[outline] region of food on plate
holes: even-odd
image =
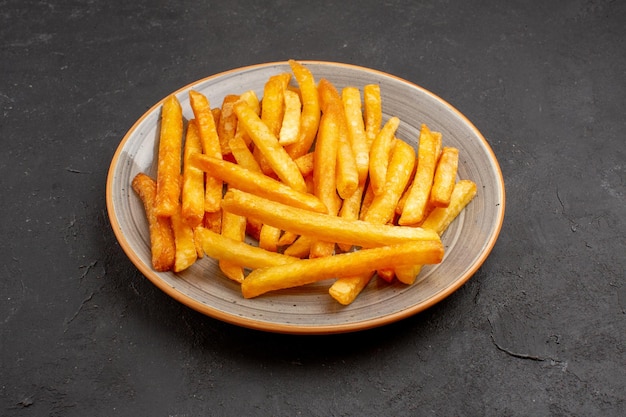
[[[400,119],[392,115],[384,120],[380,85],[336,87],[330,79],[317,80],[305,65],[290,59],[291,72],[276,73],[262,86],[263,94],[260,98],[251,90],[226,94],[218,107],[211,108],[207,95],[191,90],[188,97],[193,116],[186,124],[179,101],[174,94],[163,101],[157,158],[157,181],[140,172],[131,184],[144,206],[149,228],[153,268],[157,271],[181,272],[206,256],[215,259],[224,276],[241,285],[242,297],[253,298],[269,292],[296,287],[330,279],[328,293],[341,305],[350,305],[375,277],[413,285],[423,265],[442,263],[445,251],[440,236],[476,195],[477,186],[469,179],[458,179],[459,149],[443,145],[444,137],[422,122],[416,148],[410,144],[412,138],[399,138]]]
[[[132,187],[142,201],[145,210],[149,228],[150,243],[152,262],[152,267],[157,271],[167,271],[173,268],[175,255],[175,245],[173,231],[171,225],[171,218],[157,215],[156,210],[156,203],[157,185],[155,181],[147,175],[143,173],[139,173],[134,178],[132,182]]]

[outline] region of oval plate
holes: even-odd
[[[442,133],[444,145],[458,147],[460,152],[458,176],[476,182],[478,194],[441,237],[447,251],[442,264],[423,268],[418,283],[408,286],[397,282],[390,284],[374,279],[350,306],[342,306],[328,295],[329,282],[323,282],[300,288],[271,293],[249,300],[243,298],[238,284],[224,277],[213,259],[204,257],[183,273],[159,273],[152,270],[148,228],[142,203],[130,186],[133,176],[142,171],[156,179],[156,157],[161,102],[157,103],[136,122],[122,140],[112,160],[107,178],[106,193],[107,208],[113,230],[121,246],[133,264],[155,285],[176,300],[208,316],[240,326],[274,332],[300,334],[324,334],[356,331],[388,324],[418,313],[447,297],[465,283],[483,263],[495,244],[504,219],[505,197],[504,184],[497,160],[487,141],[466,117],[444,100],[416,85],[394,76],[374,70],[345,64],[314,61],[300,61],[310,69],[316,80],[327,78],[339,89],[348,85],[359,87],[375,82],[380,85],[384,120],[397,115],[402,122],[396,136],[416,145],[421,124],[426,123],[431,129]],[[287,62],[256,65],[228,71],[197,81],[175,92],[183,108],[183,116],[187,119],[193,118],[188,96],[190,88],[203,93],[214,106],[220,105],[226,94],[237,94],[252,89],[262,98],[264,84],[271,75],[291,71]]]

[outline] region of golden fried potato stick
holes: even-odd
[[[301,110],[302,112],[300,97],[296,92],[286,89],[284,92],[284,102],[285,108],[282,122],[279,134],[279,143],[284,146],[292,144],[297,142],[299,138],[301,121]]]
[[[245,217],[233,214],[226,211],[222,211],[222,222],[221,235],[226,238],[232,239],[236,241],[243,242],[245,238],[246,224],[246,219]],[[245,277],[244,272],[244,268],[238,263],[222,259],[218,259],[218,266],[225,276],[237,282],[241,283]]]
[[[322,111],[322,116],[318,132],[318,136],[322,128],[321,124],[325,115],[331,116],[333,121],[337,126],[337,132],[333,133],[334,140],[336,143],[336,168],[334,172],[337,193],[343,198],[347,198],[355,191],[359,181],[359,174],[357,168],[355,156],[350,143],[348,125],[341,96],[334,85],[326,79],[321,79],[318,84],[318,89]]]
[[[250,107],[244,102],[240,101],[234,105],[235,112],[247,131],[255,145],[259,149],[270,165],[272,169],[283,182],[298,191],[303,192],[307,191],[306,183],[295,162],[278,142],[276,137]]]
[[[199,242],[205,254],[215,259],[229,262],[243,266],[243,267],[255,269],[291,263],[300,260],[289,256],[265,250],[238,240],[228,238],[202,227],[198,227],[194,229],[195,239]]]
[[[222,159],[222,155],[220,142],[215,122],[208,99],[201,93],[191,90],[189,93],[190,103],[196,120],[204,154],[215,158]],[[215,212],[219,210],[219,206],[223,191],[223,186],[222,181],[209,174],[205,175],[205,199],[204,208],[206,212]]]
[[[263,95],[261,102],[261,119],[267,126],[274,136],[278,137],[280,130],[284,113],[284,95],[285,85],[279,76],[270,76],[267,82],[265,83]]]
[[[312,174],[314,170],[314,152],[310,152],[294,160],[295,161],[303,176],[306,177]]]
[[[386,180],[387,169],[396,131],[397,131],[400,122],[399,118],[394,116],[388,120],[375,138],[370,149],[369,170],[369,178],[372,189],[375,195],[382,193],[384,189]]]
[[[294,159],[308,153],[315,139],[317,132],[321,115],[320,105],[318,92],[314,77],[308,68],[294,60],[288,60],[295,78],[299,86],[301,96],[302,106],[301,123],[300,136],[297,142],[286,147],[288,154]]]
[[[361,94],[358,88],[349,86],[342,89],[342,100],[347,123],[349,141],[352,148],[360,182],[365,182],[369,171],[369,160],[370,144],[367,139],[364,122],[364,117],[362,109]]]
[[[299,236],[293,243],[286,248],[283,252],[286,255],[299,258],[305,258],[309,256],[311,247],[315,240],[312,238],[305,236]]]
[[[313,194],[319,198],[326,206],[330,215],[336,215],[339,209],[340,204],[340,200],[337,194],[337,179],[336,175],[337,159],[337,152],[339,144],[340,126],[339,114],[340,110],[336,102],[331,101],[326,103],[322,100],[325,105],[320,124],[314,152],[313,186],[314,186]],[[335,245],[335,241],[317,241],[312,244],[310,252],[311,257],[329,256],[333,254]],[[320,82],[320,91],[322,91],[327,87],[323,87],[325,79]]]
[[[366,136],[370,145],[378,134],[382,125],[382,101],[380,91],[380,86],[377,84],[369,84],[364,86],[364,119]]]
[[[257,172],[252,171],[233,163],[220,159],[214,158],[204,155],[195,154],[189,162],[206,172],[210,172],[218,178],[227,183],[230,188],[234,188],[261,196],[265,198],[304,209],[325,213],[327,210],[325,205],[315,196],[308,193],[297,191],[285,184]]]
[[[242,293],[245,298],[252,298],[267,292],[304,285],[332,278],[358,275],[382,268],[389,268],[400,265],[410,265],[417,260],[424,264],[437,264],[443,259],[444,249],[440,241],[413,241],[393,245],[361,250],[337,255],[312,259],[303,259],[287,264],[264,268],[256,269],[249,274],[242,284]]]
[[[451,196],[450,204],[446,207],[435,208],[428,216],[422,224],[422,227],[427,228],[434,231],[441,236],[452,222],[471,201],[476,194],[477,190],[476,184],[473,181],[464,179],[456,183]],[[423,265],[416,265],[399,267],[394,270],[399,281],[409,285],[414,283]]]
[[[339,278],[333,283],[329,289],[329,294],[342,305],[348,305],[352,303],[370,281],[375,271],[369,271],[362,274]]]
[[[133,179],[131,184],[133,189],[138,195],[142,201],[148,222],[150,239],[152,267],[157,271],[161,272],[170,270],[173,268],[175,260],[175,242],[170,217],[163,217],[157,216],[155,205],[157,185],[155,181],[145,174],[139,173]]]
[[[229,141],[234,137],[236,132],[238,123],[236,115],[234,114],[233,107],[234,103],[240,99],[239,95],[230,94],[225,96],[223,100],[219,119],[217,122],[216,126],[219,139],[222,156],[229,155],[231,152],[229,145]]]
[[[415,151],[412,146],[401,140],[395,138],[395,142],[387,170],[385,184],[382,190],[379,194],[374,194],[373,199],[368,208],[363,220],[374,223],[384,224],[392,221],[395,213],[395,208],[407,185],[411,180],[414,170],[416,158]]]
[[[244,139],[241,136],[237,135],[229,141],[229,146],[231,153],[238,165],[255,172],[262,173],[261,167],[246,143]]]
[[[184,146],[183,157],[183,182],[181,196],[181,214],[184,220],[189,226],[194,227],[201,224],[204,216],[204,172],[189,162],[193,154],[202,154],[202,147],[195,119],[191,119],[188,124]]]
[[[183,134],[183,126],[182,109],[178,100],[175,95],[171,95],[164,100],[162,108],[157,161],[157,191],[155,202],[155,207],[156,215],[161,216],[171,216],[180,210],[180,193],[181,157]]]
[[[341,207],[338,215],[343,218],[349,220],[355,220],[359,219],[360,212],[364,190],[366,183],[362,181],[358,186],[354,193],[350,197],[343,199]],[[352,246],[351,244],[338,244],[339,249],[345,252],[351,250]]]
[[[260,231],[259,242],[259,247],[266,250],[273,252],[278,252],[279,241],[282,231],[275,227],[265,224],[263,224]]]
[[[405,200],[401,215],[398,221],[400,225],[414,225],[419,223],[424,219],[432,185],[437,158],[438,141],[436,136],[432,134],[429,128],[423,123],[420,134],[417,155],[418,161],[416,171],[412,184]]]
[[[248,90],[240,95],[240,100],[245,102],[254,110],[255,114],[260,115],[261,108],[260,107],[260,102],[256,94],[253,90]],[[246,146],[251,144],[251,140],[245,129],[242,125],[241,122],[237,121],[237,128],[235,134],[235,138],[237,138],[241,141],[245,142]]]
[[[197,254],[194,237],[193,228],[185,222],[180,212],[176,212],[171,218],[171,223],[175,241],[175,262],[173,268],[174,272],[180,272],[191,266],[197,259]]]
[[[358,220],[349,220],[327,214],[317,213],[279,203],[235,189],[229,189],[225,195],[222,204],[222,209],[257,220],[265,224],[269,224],[284,230],[311,237],[318,240],[349,244],[364,247],[371,247],[392,244],[409,240],[439,240],[438,234],[432,231],[417,227],[406,227],[387,225],[378,225]]]
[[[444,147],[438,162],[434,176],[433,184],[430,197],[430,204],[436,207],[446,207],[449,205],[452,193],[455,185],[458,166],[459,149],[452,147]]]

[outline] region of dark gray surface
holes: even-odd
[[[626,2],[612,1],[263,2],[44,1],[0,0],[0,237],[0,416],[190,416],[194,415],[354,416],[407,415],[468,416],[622,416],[626,410],[625,162],[626,102]],[[389,72],[427,88],[453,104],[477,126],[491,144],[501,164],[507,188],[507,212],[500,239],[484,265],[466,285],[439,305],[402,322],[370,331],[327,337],[299,337],[263,333],[228,325],[199,314],[170,299],[139,274],[116,243],[105,208],[105,180],[110,160],[122,136],[147,108],[177,88],[214,73],[244,65],[290,58],[347,62]]]

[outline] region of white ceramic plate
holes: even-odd
[[[504,217],[505,195],[503,179],[497,160],[487,142],[471,122],[444,100],[416,85],[388,74],[373,70],[339,63],[302,61],[312,72],[316,80],[327,78],[339,89],[348,85],[360,87],[373,82],[380,85],[385,120],[394,115],[401,119],[398,137],[415,144],[418,137],[420,125],[425,122],[432,130],[442,132],[444,145],[460,149],[459,177],[473,180],[478,186],[478,194],[442,237],[447,252],[441,264],[423,268],[419,283],[409,286],[400,283],[388,284],[374,279],[351,305],[343,307],[328,295],[328,281],[301,288],[271,293],[249,300],[242,298],[238,285],[222,275],[215,261],[206,257],[181,274],[159,273],[152,271],[148,229],[142,204],[130,186],[133,176],[142,171],[156,178],[155,160],[161,102],[157,103],[135,123],[120,143],[111,163],[106,186],[107,207],[113,230],[123,250],[140,271],[158,287],[176,300],[206,315],[240,326],[281,333],[318,334],[348,332],[380,326],[411,316],[439,302],[463,285],[483,263],[496,242]],[[264,85],[270,75],[291,70],[286,62],[256,65],[229,71],[200,80],[176,91],[187,120],[193,117],[187,93],[191,88],[206,95],[213,106],[220,106],[225,95],[253,89],[261,98]]]

